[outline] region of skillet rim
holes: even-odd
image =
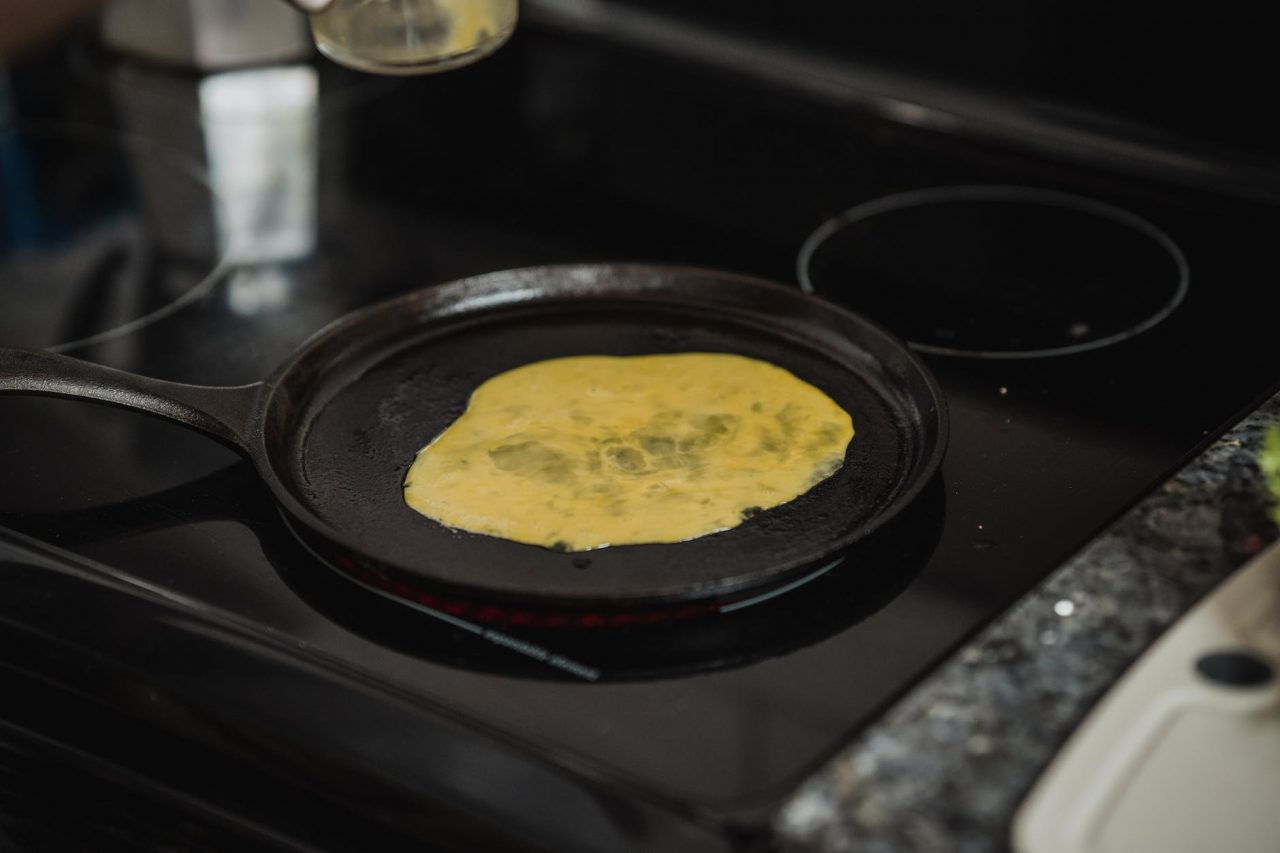
[[[500,270],[426,286],[347,313],[314,332],[265,381],[252,417],[248,447],[255,468],[288,518],[306,528],[306,532],[366,565],[464,596],[480,593],[486,597],[520,602],[532,606],[646,606],[682,601],[721,598],[782,582],[798,572],[847,549],[880,529],[914,502],[939,471],[950,437],[950,412],[941,387],[923,360],[898,337],[878,324],[827,299],[775,281],[748,274],[695,265],[591,262],[541,265]],[[407,313],[426,297],[435,296],[415,313],[456,303],[473,289],[500,282],[518,283],[527,279],[587,284],[606,278],[607,283],[625,277],[627,287],[603,284],[598,295],[620,299],[672,291],[672,280],[698,278],[773,293],[814,306],[860,328],[900,355],[925,388],[930,408],[920,408],[922,439],[926,439],[931,422],[935,440],[912,468],[898,477],[913,475],[882,508],[828,543],[817,556],[787,560],[751,575],[755,581],[715,587],[700,595],[707,585],[669,592],[620,593],[603,599],[599,593],[577,597],[493,587],[484,583],[464,584],[434,576],[429,567],[408,566],[382,558],[331,525],[293,494],[279,475],[266,445],[269,414],[288,378],[347,330],[380,316]],[[542,285],[535,288],[514,286],[486,304],[454,312],[433,311],[422,327],[453,317],[477,317],[491,309],[510,309],[521,304],[520,294],[532,289],[539,298],[548,294]],[[304,431],[288,439],[290,447],[306,440]],[[890,388],[901,384],[884,381]]]

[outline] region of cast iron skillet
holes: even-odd
[[[941,463],[948,429],[941,390],[922,364],[888,333],[847,311],[794,289],[739,275],[691,268],[632,265],[571,265],[498,272],[422,290],[353,313],[320,331],[265,382],[239,387],[202,387],[155,380],[40,351],[0,349],[0,393],[40,394],[98,401],[167,418],[215,437],[251,459],[296,534],[324,560],[382,591],[427,604],[436,594],[532,608],[639,608],[737,597],[788,581],[884,525],[916,496]],[[682,543],[622,546],[585,553],[565,553],[449,529],[413,512],[402,500],[402,481],[417,451],[461,414],[473,389],[496,373],[537,360],[576,354],[634,354],[693,351],[729,352],[771,361],[825,391],[853,416],[856,430],[841,471],[794,501],[756,515],[735,529]]]

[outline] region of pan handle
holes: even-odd
[[[263,387],[262,383],[231,387],[197,386],[154,379],[39,350],[0,347],[0,394],[23,394],[59,397],[98,402],[160,417],[203,432],[243,454],[251,455],[250,424],[257,401]]]

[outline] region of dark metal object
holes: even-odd
[[[639,607],[731,597],[791,578],[875,531],[912,501],[937,469],[945,447],[948,423],[941,391],[923,365],[888,333],[829,303],[758,279],[692,268],[627,265],[584,265],[534,268],[485,275],[413,293],[349,315],[316,335],[264,383],[232,388],[189,386],[145,378],[42,352],[0,349],[0,393],[28,393],[93,400],[161,416],[207,433],[250,457],[301,539],[338,568],[394,594],[413,599],[423,588],[529,607]],[[858,433],[839,472],[801,497],[732,530],[675,545],[617,546],[582,557],[448,529],[415,513],[403,501],[400,484],[417,451],[463,412],[471,391],[485,379],[521,364],[576,353],[629,354],[718,350],[764,359],[821,388],[853,415]]]

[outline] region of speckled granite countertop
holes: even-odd
[[[1264,487],[1254,461],[1267,425],[1280,422],[1280,396],[1275,395],[1104,532],[944,664],[802,787],[780,813],[776,825],[784,850],[886,851],[995,851],[1008,849],[1010,826],[1018,806],[1053,755],[1106,690],[1157,637],[1211,589],[1265,545],[1277,533],[1265,514]]]

